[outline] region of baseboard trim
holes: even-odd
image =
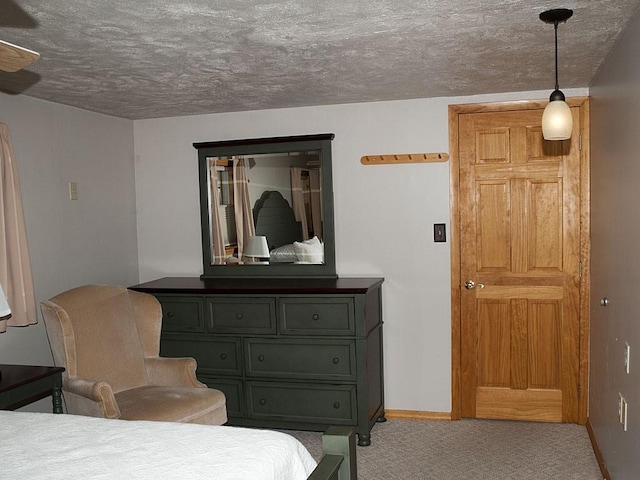
[[[386,418],[393,419],[402,419],[425,420],[451,420],[451,412],[432,412],[424,411],[402,410],[385,410],[385,414]]]
[[[611,480],[611,477],[609,473],[601,451],[598,445],[596,437],[590,422],[590,418],[587,418],[586,424],[586,428],[592,445],[593,450],[599,465],[599,467],[603,476],[604,480]]]

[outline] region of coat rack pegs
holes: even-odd
[[[418,153],[414,154],[400,154],[378,155],[369,155],[361,157],[361,163],[364,165],[399,164],[404,163],[423,163],[444,162],[448,161],[449,157],[448,153]]]

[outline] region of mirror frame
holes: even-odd
[[[337,278],[335,262],[335,239],[331,144],[335,134],[324,134],[261,138],[193,143],[198,152],[201,221],[203,261],[203,279],[227,278],[286,277]],[[319,150],[322,192],[324,264],[279,264],[275,263],[266,265],[213,265],[211,248],[212,242],[209,218],[208,163],[207,158],[238,155],[250,155]]]

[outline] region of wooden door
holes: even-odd
[[[543,141],[541,129],[542,108],[461,114],[458,118],[460,274],[461,415],[465,417],[560,422],[577,422],[579,418],[580,311],[581,159],[579,148],[578,109],[574,109],[574,132],[570,141]]]

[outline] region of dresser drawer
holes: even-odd
[[[356,424],[357,414],[355,385],[319,385],[284,383],[255,382],[249,381],[246,385],[248,401],[248,416],[257,419],[277,419],[283,421],[315,423],[324,423],[328,425],[351,425]]]
[[[245,418],[245,405],[241,380],[215,378],[204,375],[199,375],[198,379],[210,388],[219,390],[225,394],[226,401],[227,417]]]
[[[275,300],[272,296],[263,298],[234,296],[233,298],[223,297],[208,297],[206,301],[208,320],[207,329],[211,332],[228,332],[239,333],[276,334],[276,323]]]
[[[161,341],[160,355],[167,357],[192,357],[196,360],[198,374],[214,373],[216,374],[237,375],[241,374],[241,345],[239,337],[220,337],[213,339],[200,336],[175,335],[169,334],[162,336]]]
[[[348,340],[322,341],[318,340],[288,339],[279,340],[271,339],[250,338],[245,340],[245,355],[246,375],[252,376],[313,379],[352,380],[356,379],[355,342]]]
[[[331,297],[327,298],[307,297],[284,297],[279,299],[279,307],[281,318],[281,333],[285,335],[355,335],[355,316],[353,298]]]
[[[163,317],[162,322],[162,330],[174,332],[204,332],[203,300],[197,297],[173,296],[156,296],[161,305]]]

